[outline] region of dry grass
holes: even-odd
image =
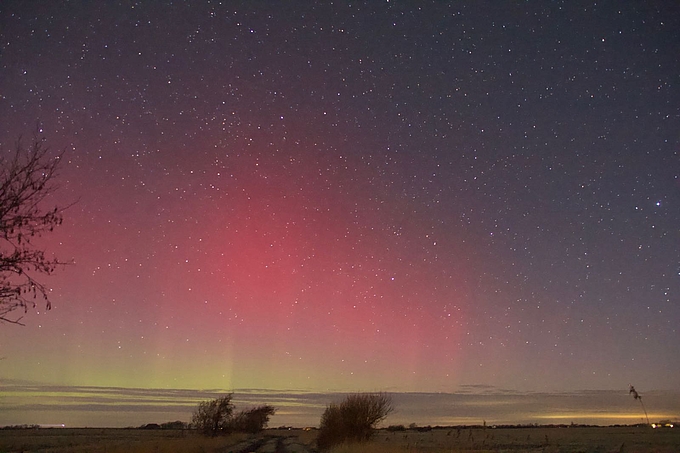
[[[622,451],[626,453],[675,453],[680,452],[680,429],[652,429],[648,427],[589,427],[557,428],[532,427],[511,429],[455,428],[435,429],[425,432],[409,430],[399,432],[377,431],[372,441],[360,444],[345,444],[334,447],[330,452],[337,453],[477,453],[493,452],[516,453],[612,453]],[[37,430],[0,430],[0,452],[82,453],[86,452],[127,453],[157,452],[162,453],[216,453],[229,452],[229,448],[246,439],[247,435],[210,438],[184,431],[124,429],[41,429]],[[312,446],[319,431],[287,430],[267,430],[261,435],[294,437],[295,443]]]
[[[540,452],[544,453],[611,452],[635,452],[676,453],[680,451],[680,429],[653,430],[649,427],[582,427],[566,428],[529,427],[508,429],[479,428],[467,429],[435,429],[425,432],[412,431],[398,432],[379,431],[371,442],[360,444],[344,444],[331,449],[329,453],[385,453],[390,452],[401,453],[462,453],[503,452],[511,453]]]
[[[147,452],[170,453],[180,452],[195,453],[208,453],[222,451],[226,447],[233,445],[245,439],[248,435],[238,434],[229,436],[210,438],[192,432],[167,430],[113,429],[28,429],[24,430],[0,430],[0,452],[20,451],[48,453],[137,453]]]

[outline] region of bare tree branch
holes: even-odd
[[[67,264],[55,258],[47,258],[44,251],[36,248],[33,243],[35,239],[61,225],[63,208],[56,207],[48,209],[44,207],[45,199],[57,189],[54,180],[64,152],[51,156],[42,138],[35,137],[30,147],[25,147],[19,138],[15,149],[9,156],[0,154],[0,322],[24,325],[21,321],[23,316],[16,317],[14,312],[23,310],[24,314],[37,306],[38,301],[42,300],[47,310],[51,309],[47,288],[33,278],[35,274],[52,274],[59,265]]]

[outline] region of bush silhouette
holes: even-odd
[[[393,410],[391,397],[383,393],[375,394],[355,394],[347,396],[340,404],[331,403],[322,414],[317,442],[319,450],[325,450],[335,445],[345,442],[363,442],[369,440],[373,433],[377,424],[386,418]]]
[[[206,435],[215,436],[219,434],[226,434],[237,432],[257,433],[263,430],[266,426],[270,418],[276,411],[274,407],[269,405],[265,405],[240,412],[234,416],[234,406],[231,401],[233,395],[231,393],[216,399],[201,402],[192,417],[192,425],[200,432]]]
[[[263,430],[267,425],[270,416],[274,415],[275,411],[275,407],[268,405],[264,405],[246,411],[242,411],[233,418],[230,424],[232,430],[236,432],[257,433]]]
[[[207,435],[215,436],[220,433],[226,433],[230,432],[230,423],[234,407],[231,401],[233,394],[228,394],[219,398],[213,400],[201,402],[192,417],[192,425],[200,432]]]

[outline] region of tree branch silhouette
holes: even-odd
[[[68,264],[55,258],[48,258],[43,250],[34,245],[34,240],[46,233],[52,232],[56,226],[61,225],[63,220],[62,213],[65,208],[55,207],[47,209],[44,207],[46,198],[56,190],[54,179],[64,151],[51,157],[42,137],[35,136],[30,146],[25,148],[20,137],[14,150],[0,157],[0,322],[22,325],[22,316],[12,316],[18,311],[28,312],[29,308],[35,308],[41,299],[45,305],[46,310],[52,309],[48,294],[49,290],[33,276],[38,274],[51,275],[59,265]]]

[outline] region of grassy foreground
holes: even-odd
[[[511,453],[588,453],[631,452],[680,453],[680,429],[653,429],[649,427],[566,427],[486,428],[434,428],[426,432],[411,430],[396,432],[379,431],[370,443],[361,445],[342,445],[332,449],[330,453],[386,453],[391,452],[426,453],[500,452]]]
[[[680,428],[654,430],[649,427],[567,427],[562,428],[544,427],[510,428],[452,428],[433,429],[429,431],[410,430],[395,432],[379,430],[370,442],[358,445],[341,445],[332,449],[330,453],[386,453],[391,452],[418,453],[474,453],[487,452],[522,453],[585,453],[634,452],[675,453],[680,452]],[[0,453],[17,452],[70,453],[74,452],[139,453],[145,452],[174,453],[223,453],[242,450],[252,437],[242,434],[223,437],[208,438],[189,431],[125,429],[80,429],[45,428],[35,429],[0,430]],[[299,445],[310,446],[314,443],[316,432],[299,430],[265,430],[259,437],[294,437]],[[270,451],[261,446],[260,451]]]
[[[247,436],[240,435],[211,438],[192,432],[173,430],[111,429],[81,428],[83,429],[43,428],[34,429],[0,430],[0,453],[19,452],[80,453],[90,452],[95,453],[103,452],[110,453],[140,453],[147,452],[170,453],[178,452],[199,453],[221,452],[226,447],[237,444]]]

